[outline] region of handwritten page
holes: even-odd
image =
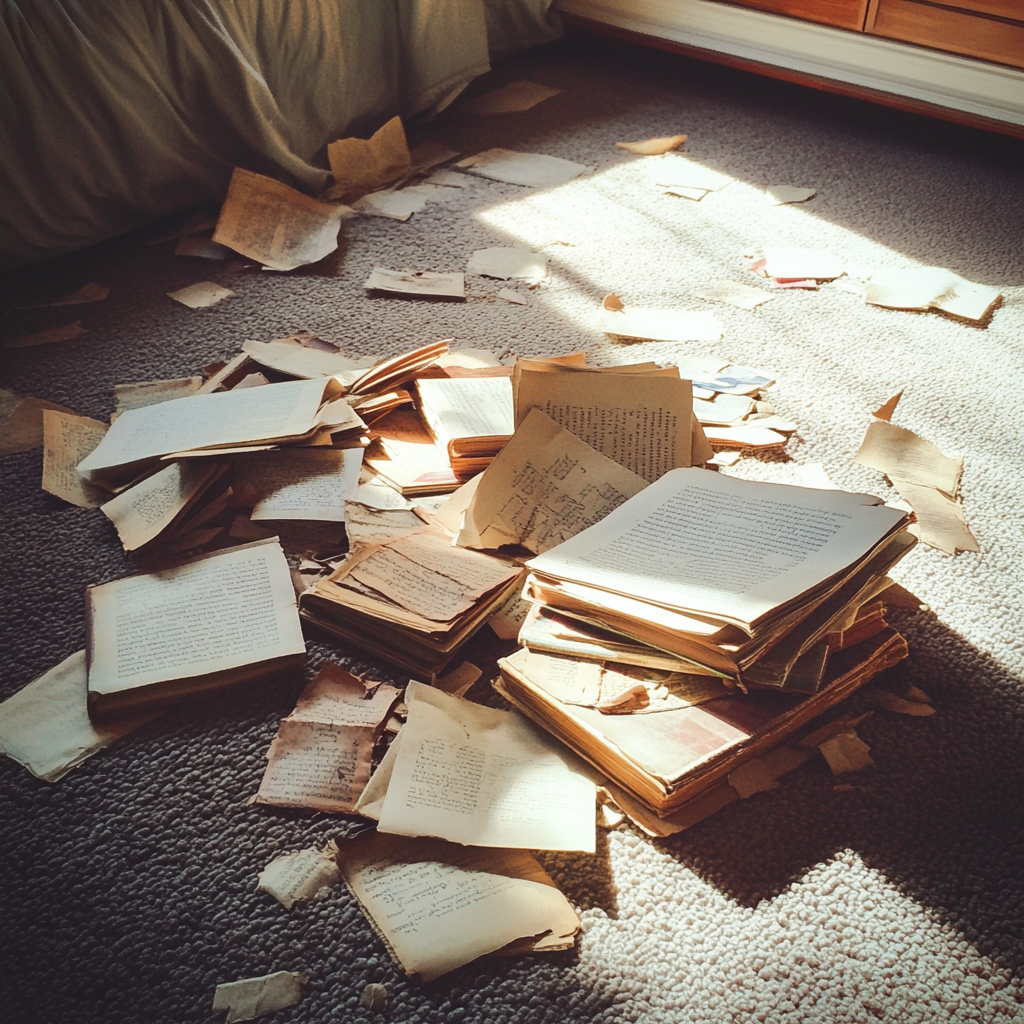
[[[527,564],[532,571],[622,594],[665,607],[715,617],[747,627],[756,620],[855,563],[906,520],[904,512],[877,504],[870,496],[741,480],[697,468],[672,471],[609,514],[605,519]]]
[[[493,548],[515,543],[539,554],[587,528],[648,485],[646,480],[605,456],[562,427],[536,407],[530,411],[506,446],[482,475],[465,516],[465,525],[455,541],[462,547]]]
[[[221,464],[207,464],[206,460],[191,460],[174,463],[120,493],[101,506],[101,510],[114,525],[126,551],[134,551],[154,540],[178,520],[191,504],[227,468]]]
[[[470,849],[442,842],[369,833],[339,842],[339,862],[348,887],[400,966],[414,979],[426,983],[486,954],[498,952],[515,943],[524,945],[522,951],[571,948],[580,923],[571,906],[533,856],[524,850]]]
[[[495,180],[532,187],[546,187],[560,185],[581,175],[592,172],[593,168],[560,158],[544,154],[524,153],[498,148],[494,148],[458,162],[456,166],[470,173]]]
[[[511,380],[505,376],[484,378],[424,379],[417,381],[421,411],[435,438],[453,454],[453,442],[470,438],[507,438],[514,430]]]
[[[428,528],[427,524],[412,509],[404,508],[383,509],[363,504],[357,501],[346,501],[345,506],[345,522],[350,550],[365,546],[378,544],[414,532],[419,532]]]
[[[364,288],[370,291],[375,291],[436,298],[464,299],[465,295],[464,274],[456,272],[446,273],[404,270],[392,270],[378,266],[373,269],[370,276],[364,283]]]
[[[20,763],[39,779],[55,783],[79,764],[103,748],[151,719],[153,714],[118,719],[108,725],[96,725],[90,720],[87,709],[88,676],[85,650],[72,655],[27,685],[0,705],[0,752]]]
[[[42,489],[80,507],[95,508],[108,499],[109,493],[83,479],[78,472],[77,465],[99,445],[108,430],[107,426],[99,421],[46,408],[43,412],[43,460]]]
[[[518,715],[477,705],[412,681],[405,692],[408,716],[378,826],[381,832],[442,838],[468,845],[593,852],[595,848],[595,787],[591,780],[571,769],[553,748]]]
[[[321,202],[270,178],[235,167],[212,240],[275,270],[288,271],[302,265],[317,262],[335,250],[342,219],[352,212],[345,206]]]
[[[331,577],[332,581],[347,577],[350,581],[367,587],[409,612],[439,623],[450,622],[474,607],[481,597],[492,592],[519,574],[519,568],[506,561],[451,546],[450,539],[439,531],[428,530],[402,537],[381,546],[350,568],[344,567]]]
[[[511,589],[508,596],[502,603],[494,615],[489,619],[488,624],[497,637],[504,640],[517,639],[521,627],[533,605],[522,597],[522,586],[517,585]]]
[[[270,894],[287,909],[314,901],[326,890],[337,884],[341,879],[341,871],[336,860],[338,849],[333,839],[323,851],[314,848],[304,849],[276,858],[259,875],[257,890]]]
[[[335,664],[328,662],[303,692],[292,714],[282,721],[279,731],[268,752],[268,765],[256,798],[257,803],[294,807],[305,807],[328,812],[352,812],[370,777],[373,749],[378,729],[400,696],[398,689],[382,683],[369,697],[362,682]]]
[[[329,377],[316,380],[288,382],[235,391],[195,395],[125,412],[114,423],[101,444],[77,467],[86,476],[176,452],[302,437],[314,428],[321,403],[330,386]]]
[[[334,141],[327,146],[327,155],[334,181],[324,196],[349,202],[399,180],[410,172],[411,158],[400,117],[393,117],[368,140],[349,138]]]
[[[251,520],[311,520],[337,522],[345,522],[345,503],[357,489],[362,460],[362,449],[317,449],[299,450],[291,449],[264,453],[238,461],[235,472],[261,495],[251,514]]]
[[[269,975],[220,984],[216,988],[212,1009],[212,1013],[226,1013],[224,1024],[253,1020],[258,1017],[295,1004],[301,1000],[303,988],[308,981],[307,976],[287,971],[281,971]]]
[[[522,423],[530,409],[538,408],[567,430],[608,458],[648,481],[654,481],[671,469],[690,466],[693,434],[692,421],[692,390],[689,382],[671,376],[563,371],[557,372],[522,370],[515,396],[516,426]]]
[[[160,572],[133,576],[86,590],[90,620],[89,677],[90,696],[116,694],[154,684],[240,668],[275,659],[304,655],[305,649],[288,564],[276,538],[218,551]]]

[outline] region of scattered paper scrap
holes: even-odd
[[[77,471],[77,464],[95,449],[106,434],[107,425],[93,419],[48,409],[43,412],[44,433],[42,485],[43,489],[79,507],[94,508],[104,503],[111,496],[106,491],[84,480]]]
[[[365,987],[360,997],[360,1005],[372,1013],[381,1013],[385,1011],[387,1006],[387,990],[384,985],[377,983],[371,983]]]
[[[854,729],[839,733],[820,744],[818,748],[828,763],[833,775],[840,775],[860,770],[874,763],[870,755],[870,747],[859,738]]]
[[[784,185],[775,185],[766,189],[765,198],[768,205],[779,205],[804,202],[816,196],[816,190],[812,188]]]
[[[219,261],[225,260],[231,251],[228,247],[212,240],[212,238],[204,235],[197,234],[183,236],[178,242],[174,251],[176,255],[202,258]]]
[[[651,162],[655,183],[671,194],[699,201],[710,192],[720,190],[734,181],[733,177],[678,154],[667,154],[659,160]]]
[[[612,336],[657,341],[693,341],[712,342],[722,339],[722,329],[712,313],[677,310],[651,309],[613,309],[604,304],[600,310],[600,329]]]
[[[615,142],[616,147],[634,154],[649,156],[661,155],[676,149],[687,140],[688,135],[677,135],[669,137],[660,137],[631,142]]]
[[[424,184],[454,188],[464,188],[468,187],[472,184],[472,180],[467,175],[445,169],[440,169],[435,171],[428,177],[424,180]]]
[[[16,348],[33,347],[75,339],[85,333],[86,329],[82,328],[80,320],[58,327],[52,328],[15,338],[4,343],[7,348]]]
[[[427,523],[410,508],[406,507],[379,508],[362,504],[354,500],[345,501],[344,518],[350,550],[375,544],[427,529]]]
[[[212,1013],[227,1013],[224,1024],[253,1020],[258,1017],[298,1003],[301,999],[303,987],[308,981],[308,976],[288,971],[282,971],[260,977],[219,984],[215,992]]]
[[[465,299],[465,287],[464,274],[456,272],[449,273],[397,271],[376,266],[364,285],[367,290],[434,298]]]
[[[463,697],[482,675],[482,670],[471,662],[465,661],[457,669],[437,678],[434,684],[436,688],[455,697]]]
[[[747,367],[735,365],[729,365],[713,375],[693,375],[691,379],[694,386],[716,393],[738,395],[752,395],[774,384],[775,380],[761,371]]]
[[[500,639],[506,640],[515,639],[532,605],[521,597],[521,587],[514,587],[505,600],[488,622],[491,629]]]
[[[475,251],[469,261],[465,272],[504,280],[515,279],[535,283],[546,277],[548,272],[548,257],[534,253],[527,249],[495,247]]]
[[[337,845],[331,840],[323,851],[313,848],[301,850],[276,858],[259,875],[257,890],[269,893],[287,909],[291,909],[295,904],[303,905],[320,897],[324,891],[336,885],[341,880],[341,873],[336,861]]]
[[[1000,289],[972,283],[945,268],[926,267],[900,271],[877,271],[871,275],[865,290],[865,303],[891,308],[921,311],[935,309],[973,321],[980,321],[989,313],[1001,297]]]
[[[812,756],[812,751],[793,747],[781,747],[762,757],[753,758],[743,764],[728,775],[728,782],[742,800],[759,793],[779,788],[778,778],[796,768]]]
[[[583,174],[592,172],[593,168],[560,158],[544,154],[522,153],[504,149],[494,148],[460,161],[456,166],[464,168],[470,173],[495,180],[524,186],[543,187],[561,185]]]
[[[64,406],[44,400],[20,395],[0,388],[0,457],[19,452],[29,450],[42,444],[44,437],[44,411],[53,410],[70,415],[76,415],[72,410]]]
[[[85,650],[73,654],[0,704],[0,752],[20,763],[36,777],[48,782],[57,782],[72,769],[103,748],[151,719],[153,715],[134,716],[98,726],[90,720],[87,709],[88,675]]]
[[[499,298],[514,304],[521,305],[529,304],[527,298],[517,291],[507,288],[502,288],[497,294]]]
[[[415,213],[422,211],[427,203],[427,197],[410,189],[398,190],[386,190],[370,193],[353,202],[352,208],[358,212],[367,215],[385,217],[405,222]]]
[[[780,290],[819,290],[818,280],[812,278],[792,280],[784,280],[776,278],[772,278],[770,284],[773,289]]]
[[[254,507],[251,516],[252,521],[271,520],[308,520],[332,522],[345,522],[345,502],[352,497],[358,485],[362,456],[361,449],[311,449],[304,451],[288,450],[264,453],[245,462],[245,468],[240,471],[261,496]]]
[[[170,298],[192,309],[205,308],[216,304],[225,299],[235,296],[235,292],[208,281],[203,281],[171,293],[167,293]]]
[[[334,183],[325,193],[324,198],[350,202],[398,181],[410,173],[412,162],[401,118],[393,117],[368,140],[353,138],[338,140],[329,144],[327,152]]]
[[[428,982],[484,955],[512,949],[523,952],[571,948],[580,923],[571,906],[531,854],[524,850],[476,849],[438,841],[369,833],[339,843],[339,861],[348,887],[402,969],[417,981]]]
[[[476,846],[595,851],[595,783],[570,768],[555,750],[518,716],[461,700],[416,682],[410,682],[405,697],[410,712],[381,811],[379,831],[409,836],[431,836]]]
[[[292,343],[284,338],[263,343],[251,340],[243,342],[242,351],[262,366],[295,377],[307,379],[337,375],[346,385],[351,385],[373,365],[373,359],[353,359],[345,356],[336,350],[330,351]]]
[[[910,527],[911,532],[916,533],[924,543],[950,554],[960,551],[978,552],[980,547],[966,520],[961,506],[958,501],[938,489],[891,477],[893,483],[903,499],[913,510],[919,522]]]
[[[765,269],[767,276],[784,281],[829,280],[840,277],[844,272],[842,264],[832,253],[822,250],[799,247],[765,246]]]
[[[914,702],[931,704],[931,697],[921,689],[911,684],[907,689],[906,694],[906,699]]]
[[[490,115],[526,111],[541,102],[562,92],[564,90],[549,87],[532,82],[523,80],[508,85],[480,96],[460,105],[457,112],[481,115]]]
[[[886,710],[897,713],[921,717],[932,716],[937,710],[929,703],[901,698],[897,695],[885,690],[878,690],[873,696],[876,703]]]
[[[352,212],[348,207],[319,201],[273,179],[235,167],[212,241],[220,243],[274,270],[287,271],[303,265],[317,262],[336,250],[341,220]]]
[[[14,307],[21,310],[48,308],[70,305],[83,304],[101,301],[107,298],[110,292],[110,288],[95,282],[91,282],[74,292],[53,302]]]
[[[156,404],[162,402],[195,394],[203,384],[202,378],[197,376],[177,379],[160,380],[114,385],[114,393],[117,413]]]
[[[760,289],[726,280],[720,280],[696,292],[698,297],[711,301],[719,301],[750,310],[763,303],[770,301],[774,297]]]

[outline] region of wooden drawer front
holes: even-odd
[[[1024,22],[1024,0],[941,0],[942,5],[962,10],[983,13]]]
[[[868,0],[731,0],[741,6],[859,31],[863,29]]]
[[[1024,68],[1024,23],[1019,25],[910,0],[879,0],[874,23],[868,29],[873,34]]]

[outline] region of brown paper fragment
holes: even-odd
[[[661,155],[677,148],[688,139],[688,135],[677,135],[670,137],[661,137],[631,142],[616,142],[615,147],[639,155]]]
[[[0,457],[18,452],[29,450],[42,444],[44,437],[44,413],[48,410],[54,410],[72,416],[76,415],[73,410],[61,405],[41,399],[23,396],[0,388]]]
[[[369,140],[348,137],[328,144],[327,153],[334,182],[324,194],[324,198],[349,202],[394,183],[408,174],[411,168],[411,159],[401,118],[396,116],[379,129]]]
[[[779,787],[778,778],[802,764],[812,756],[812,751],[793,747],[781,747],[761,757],[756,757],[746,762],[728,775],[728,782],[742,800],[759,792],[768,791]]]
[[[488,623],[493,632],[501,639],[506,640],[515,639],[532,605],[522,598],[522,586],[517,584],[511,590],[508,596]]]
[[[798,740],[798,746],[812,751],[823,743],[842,732],[850,731],[861,722],[872,716],[874,712],[869,711],[856,715],[845,715],[822,726]]]
[[[886,422],[890,422],[893,414],[905,390],[901,390],[888,399],[885,403],[872,413],[873,417]]]
[[[960,551],[979,552],[980,548],[966,521],[961,505],[947,494],[938,489],[907,481],[891,475],[892,482],[904,500],[911,506],[917,518],[917,524],[910,527],[911,531],[917,534],[924,543],[950,554]]]
[[[336,861],[337,847],[332,839],[323,851],[313,848],[301,850],[276,858],[259,875],[257,890],[269,893],[287,909],[291,909],[295,904],[303,905],[321,897],[325,890],[337,884],[341,878],[341,873]]]
[[[44,437],[42,488],[72,504],[85,508],[96,508],[111,497],[105,490],[84,480],[77,471],[77,466],[102,440],[108,428],[104,423],[88,418],[48,409],[43,411]]]
[[[931,704],[913,700],[904,699],[888,691],[880,690],[874,694],[875,703],[889,711],[897,713],[920,717],[932,716],[937,711]]]
[[[296,1004],[301,1000],[303,986],[309,981],[307,976],[287,971],[281,971],[260,977],[219,984],[216,989],[212,1009],[214,1013],[227,1013],[224,1024],[253,1020],[257,1017]]]
[[[111,288],[92,282],[74,292],[53,302],[13,307],[20,310],[48,308],[70,305],[83,304],[101,301],[108,297]]]
[[[564,91],[524,80],[513,83],[470,100],[459,106],[457,113],[467,113],[479,115],[491,115],[515,112],[522,112],[531,108],[541,102]]]
[[[82,328],[80,320],[69,324],[18,337],[5,342],[6,348],[15,348],[32,347],[74,339],[86,333],[86,329]]]
[[[609,293],[604,299],[602,305],[604,309],[614,311],[620,311],[625,308],[618,296],[613,293]]]
[[[482,669],[467,660],[454,670],[436,679],[434,686],[447,693],[457,697],[463,697],[482,675]]]
[[[914,702],[930,704],[932,699],[928,694],[914,685],[910,685],[906,692],[906,699]]]
[[[828,763],[833,775],[839,775],[860,770],[874,763],[870,755],[870,747],[859,738],[853,729],[840,733],[819,745],[819,749]]]

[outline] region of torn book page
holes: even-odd
[[[406,222],[413,214],[421,211],[426,207],[427,199],[424,195],[413,192],[409,189],[397,190],[384,190],[370,193],[353,202],[352,207],[356,212],[370,216],[379,216]]]
[[[804,202],[812,198],[817,194],[815,189],[811,188],[787,185],[775,185],[767,188],[765,192],[765,200],[767,204],[776,206],[787,204]]]
[[[351,500],[365,506],[379,510],[400,509],[411,509],[412,503],[407,499],[403,498],[401,494],[374,474],[368,467],[364,466],[360,475],[360,482]]]
[[[850,729],[836,735],[820,744],[818,748],[827,761],[833,775],[840,775],[861,770],[874,762],[870,755],[870,747],[859,738],[854,730]]]
[[[32,347],[65,341],[72,340],[86,333],[86,329],[82,328],[80,320],[69,324],[14,338],[3,343],[8,348],[17,348]]]
[[[910,430],[873,417],[869,424],[860,448],[854,458],[855,462],[883,472],[892,479],[898,478],[909,483],[937,489],[950,496],[955,496],[959,488],[963,466],[963,458],[945,456],[938,447]]]
[[[482,676],[482,669],[470,662],[466,661],[461,663],[457,668],[437,678],[434,684],[436,688],[452,696],[459,698],[463,697]]]
[[[134,409],[156,404],[178,398],[186,397],[197,393],[203,382],[201,377],[194,376],[178,379],[160,380],[114,385],[114,393],[116,406],[115,410],[118,414]]]
[[[517,585],[511,589],[510,593],[492,617],[488,620],[488,624],[494,633],[501,639],[505,640],[516,639],[522,626],[532,606],[531,602],[526,601],[522,596],[522,585]]]
[[[616,142],[615,147],[637,155],[654,156],[661,155],[676,149],[687,140],[688,135],[678,135],[669,137],[660,137],[630,142]]]
[[[975,284],[946,269],[935,267],[920,267],[903,271],[883,270],[874,272],[867,283],[864,295],[866,303],[891,308],[922,311],[934,308],[956,316],[975,321],[983,320],[1002,295],[998,288]]]
[[[0,457],[41,446],[44,439],[44,414],[47,409],[73,416],[78,414],[64,406],[44,400],[20,395],[4,389],[0,389]]]
[[[95,282],[91,282],[74,292],[62,298],[49,303],[44,303],[31,305],[15,306],[14,309],[25,310],[91,303],[106,299],[110,292],[110,288]]]
[[[645,163],[645,168],[653,178],[656,184],[667,189],[673,190],[678,188],[699,190],[703,192],[718,191],[735,181],[732,176],[703,165],[695,160],[673,153],[668,153],[659,160]]]
[[[428,525],[411,509],[407,507],[383,509],[363,504],[357,500],[349,500],[345,502],[344,519],[350,550],[365,546],[377,544],[427,529]]]
[[[576,771],[520,716],[463,701],[412,681],[405,693],[409,714],[381,813],[379,831],[404,835],[442,838],[467,845],[594,852],[596,790],[592,781]]]
[[[564,91],[524,80],[515,82],[472,99],[467,102],[460,104],[456,112],[480,115],[491,115],[526,111],[541,102]]]
[[[203,281],[186,287],[175,292],[167,293],[168,297],[192,309],[205,308],[216,304],[228,298],[235,296],[235,292],[208,281]]]
[[[281,971],[260,977],[219,984],[216,989],[212,1009],[213,1013],[227,1013],[224,1024],[253,1020],[260,1016],[294,1005],[301,1000],[304,985],[308,982],[308,977],[294,972]]]
[[[341,872],[336,860],[337,847],[332,839],[323,851],[314,848],[304,849],[276,858],[259,875],[257,890],[268,893],[276,899],[287,909],[313,901],[341,880]]]
[[[328,376],[337,376],[348,386],[366,372],[373,364],[372,358],[353,359],[335,351],[329,351],[293,344],[283,340],[274,340],[264,343],[248,340],[242,344],[242,351],[262,366],[297,378],[306,379]]]
[[[319,449],[299,450],[291,448],[276,452],[262,453],[240,461],[236,470],[260,495],[251,514],[252,521],[273,520],[314,520],[340,523],[345,521],[345,502],[353,496],[358,485],[363,453],[361,449]]]
[[[549,258],[526,249],[502,247],[494,247],[474,251],[467,265],[465,272],[505,280],[514,279],[536,284],[547,276]]]
[[[613,336],[656,341],[690,341],[713,342],[722,339],[722,329],[712,313],[681,310],[647,309],[632,309],[612,310],[602,307],[599,312],[599,329]]]
[[[218,261],[224,261],[231,251],[228,247],[215,242],[209,237],[197,234],[184,236],[179,240],[174,251],[174,255],[202,258]]]
[[[85,650],[70,656],[0,704],[0,752],[22,764],[36,777],[48,782],[56,782],[76,766],[106,746],[155,717],[151,714],[120,718],[99,727],[90,720],[87,709],[88,675]]]
[[[697,291],[696,296],[711,301],[721,301],[744,309],[753,310],[759,305],[771,300],[773,296],[760,289],[726,280],[720,280]]]
[[[274,270],[287,271],[303,265],[317,262],[336,250],[341,221],[352,212],[348,207],[321,202],[271,178],[235,167],[219,217],[213,240]]]
[[[959,502],[936,488],[925,486],[891,475],[892,483],[914,512],[918,522],[909,527],[910,531],[917,534],[924,543],[950,554],[960,551],[979,552],[980,548],[966,521],[962,508]]]
[[[579,929],[578,915],[531,854],[518,850],[468,848],[434,840],[410,839],[375,832],[339,842],[339,861],[346,884],[401,968],[417,981],[426,983],[486,954],[498,952],[515,943],[524,945],[523,951],[570,948]]]
[[[465,169],[469,173],[499,181],[531,187],[545,187],[561,185],[581,175],[592,172],[593,168],[560,158],[543,154],[523,153],[497,147],[460,161],[456,166]]]
[[[841,262],[829,251],[800,247],[766,246],[764,251],[766,262],[765,269],[767,276],[785,281],[808,279],[817,280],[830,280],[840,277],[844,272]]]
[[[96,448],[107,432],[107,426],[97,420],[47,409],[43,413],[43,456],[42,489],[74,505],[85,508],[96,508],[109,499],[109,493],[83,479],[78,472],[77,465]]]
[[[463,546],[494,549],[503,545],[522,545],[538,555],[588,527],[648,485],[646,480],[599,452],[560,425],[538,408],[531,410],[511,438],[482,476],[465,514],[465,524],[455,542]]]
[[[363,286],[366,290],[433,298],[465,299],[464,273],[440,273],[432,272],[396,271],[381,267],[375,267]]]
[[[412,162],[401,118],[396,116],[379,129],[369,140],[349,138],[334,141],[327,146],[327,154],[334,181],[324,194],[325,198],[350,202],[402,179],[409,173]]]

